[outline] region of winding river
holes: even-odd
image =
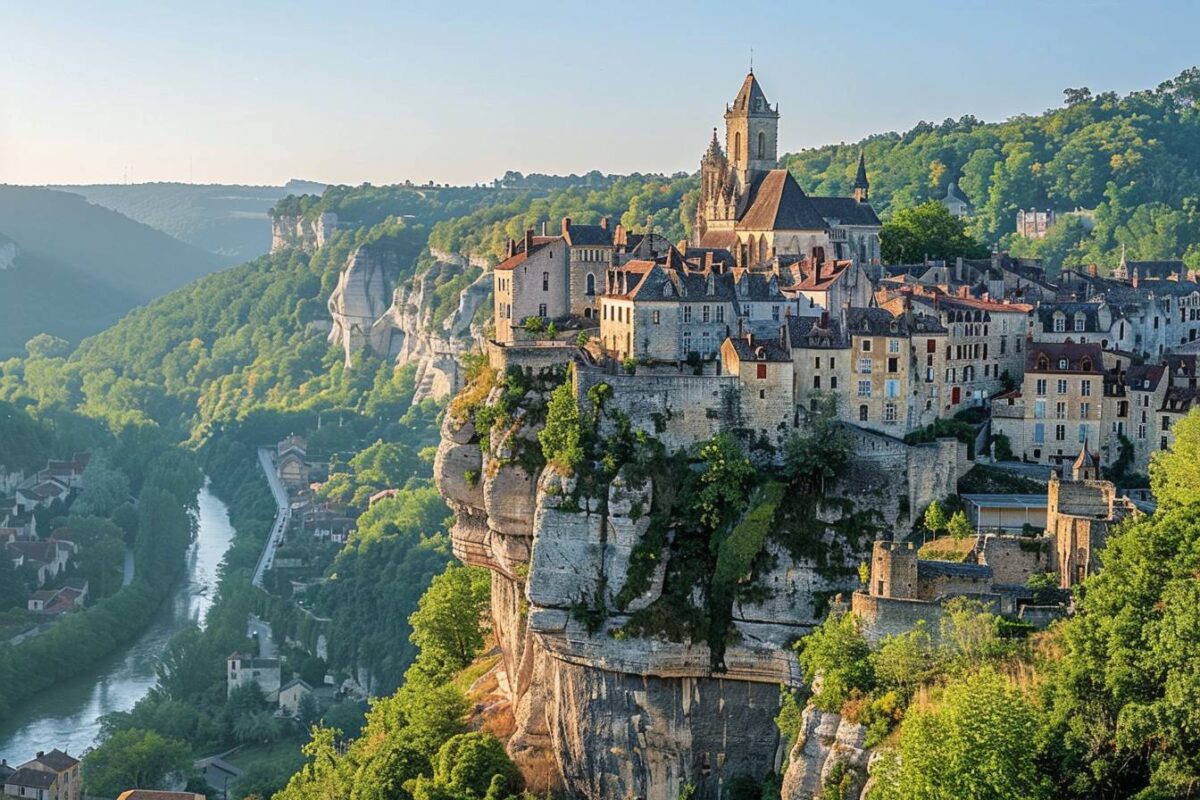
[[[99,717],[110,712],[129,710],[155,683],[154,667],[168,640],[191,621],[202,623],[216,592],[219,565],[234,536],[226,508],[206,487],[199,494],[199,523],[197,540],[189,551],[186,575],[137,639],[94,665],[90,670],[38,695],[0,718],[0,755],[11,764],[23,762],[35,756],[38,750],[62,749],[76,756],[95,743],[99,730]]]

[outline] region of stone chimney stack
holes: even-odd
[[[607,216],[601,217],[600,226],[601,229],[607,231],[609,227],[609,220]]]
[[[1087,274],[1092,277],[1098,277],[1098,267],[1096,263],[1093,262],[1088,264],[1087,270]]]
[[[527,254],[531,252],[533,243],[534,233],[532,227],[525,230],[524,243],[524,247]]]
[[[561,235],[565,237],[568,235],[569,229],[571,225],[571,219],[564,216],[561,221]],[[606,224],[602,221],[602,227]]]

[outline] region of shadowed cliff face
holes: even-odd
[[[627,464],[603,484],[580,491],[579,476],[563,476],[554,466],[544,467],[537,435],[543,426],[549,395],[562,373],[490,375],[490,382],[469,386],[447,412],[435,465],[437,485],[456,516],[451,539],[460,560],[492,570],[492,615],[517,725],[507,749],[535,788],[565,787],[573,796],[591,799],[637,797],[673,800],[691,785],[700,797],[718,797],[722,786],[742,774],[760,781],[787,767],[790,797],[806,797],[821,786],[820,776],[844,760],[865,779],[865,759],[857,726],[808,714],[803,740],[785,754],[775,723],[781,686],[799,687],[801,678],[790,644],[821,622],[828,597],[857,588],[856,567],[865,556],[876,531],[847,536],[846,529],[868,518],[895,527],[903,508],[943,489],[935,483],[910,484],[903,462],[914,455],[903,444],[866,441],[844,480],[847,492],[809,507],[808,551],[768,540],[752,574],[753,591],[738,592],[719,662],[702,636],[672,635],[673,625],[647,625],[647,615],[666,613],[665,584],[678,579],[681,529],[652,529],[651,513],[670,476],[638,473]],[[648,559],[656,565],[631,583],[631,562],[645,562],[648,541],[660,549]],[[602,417],[597,431],[601,439],[619,435],[615,425]],[[709,587],[699,583],[692,593],[693,603],[705,607]]]

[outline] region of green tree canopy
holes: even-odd
[[[910,263],[919,262],[926,258],[953,261],[956,257],[973,258],[987,257],[988,249],[968,234],[962,219],[952,215],[942,203],[931,200],[914,207],[897,210],[883,225],[880,234],[882,260],[889,263]]]

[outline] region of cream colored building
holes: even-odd
[[[567,243],[562,237],[536,236],[529,229],[521,242],[509,242],[506,259],[496,266],[493,276],[495,333],[497,342],[508,343],[514,341],[514,331],[522,326],[525,320],[532,317],[546,322],[568,316],[571,312]]]

